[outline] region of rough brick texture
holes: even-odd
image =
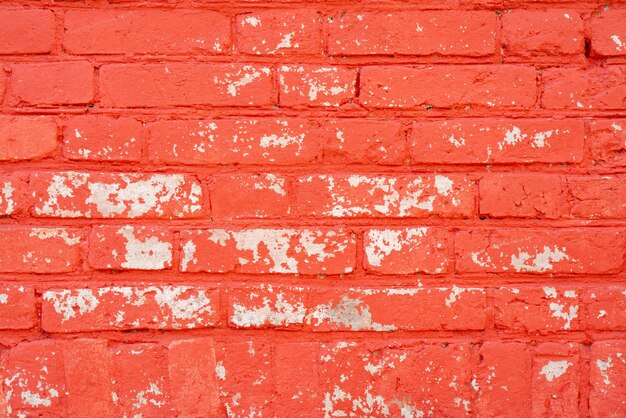
[[[0,418],[51,417],[75,418],[336,417],[626,417],[626,7],[623,1],[577,0],[328,0],[5,0],[0,7]]]

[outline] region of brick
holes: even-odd
[[[580,369],[580,359],[578,347],[573,343],[568,344],[562,343],[546,343],[539,346],[533,360],[533,370],[532,395],[533,403],[532,416],[563,416],[574,417],[578,416]]]
[[[141,287],[121,286],[111,287],[63,289],[51,289],[44,292],[42,304],[42,326],[46,331],[63,333],[111,330],[160,329],[166,330],[203,328],[216,326],[219,321],[219,302],[217,290],[205,287],[183,286],[147,286]]]
[[[321,122],[324,131],[319,135],[325,137],[323,152],[323,158],[325,162],[344,164],[370,164],[393,165],[403,164],[407,159],[407,145],[403,126],[399,121],[337,118]]]
[[[316,54],[321,54],[321,34],[318,16],[318,12],[313,10],[268,10],[238,15],[236,22],[237,50],[243,53],[253,55]]]
[[[495,12],[449,11],[419,11],[403,10],[396,12],[387,9],[374,12],[343,12],[335,14],[329,22],[329,34],[328,47],[330,55],[426,55],[437,54],[445,56],[481,56],[490,55],[495,52],[495,41],[497,22]]]
[[[216,348],[216,357],[217,361],[216,372],[220,386],[221,401],[227,414],[234,416],[273,416],[272,400],[276,392],[272,363],[273,359],[272,355],[273,345],[260,339],[245,338],[223,344],[219,344]]]
[[[482,163],[496,164],[519,163],[574,163],[582,161],[585,134],[583,121],[577,120],[517,119],[513,120],[485,118],[486,119],[457,119],[427,122],[414,122],[410,140],[411,160],[416,163],[455,164],[475,164]]]
[[[299,416],[303,410],[309,413],[321,413],[322,400],[318,392],[318,373],[319,343],[307,342],[288,342],[286,343],[276,344],[274,357],[276,366],[274,368],[277,389],[281,387],[274,405],[277,416]]]
[[[614,109],[622,109],[626,100],[626,66],[608,66],[606,67],[593,67],[588,69],[578,68],[553,68],[544,70],[542,79],[543,83],[542,106],[548,109],[567,109],[571,110],[582,109],[607,110]]]
[[[271,174],[255,174],[251,175],[221,176],[215,178],[210,194],[211,198],[211,211],[213,219],[236,218],[277,218],[290,216],[290,205],[288,193],[288,182],[284,176]]]
[[[323,67],[311,65],[302,65],[298,66],[281,66],[278,73],[280,94],[279,103],[283,106],[291,107],[296,106],[337,107],[352,101],[355,96],[357,70],[352,68],[340,67]]]
[[[94,69],[90,63],[82,61],[45,63],[32,64],[28,63],[12,65],[11,88],[11,101],[20,106],[43,105],[66,105],[90,103],[94,97]]]
[[[57,146],[57,127],[52,118],[44,117],[5,117],[0,117],[0,160],[4,161],[31,160],[41,159],[52,156],[56,150]]]
[[[581,329],[580,317],[582,309],[579,303],[580,290],[573,287],[558,287],[545,286],[541,287],[508,287],[498,288],[493,291],[495,318],[495,327],[515,331],[546,333],[544,332],[577,330]]]
[[[413,274],[417,273],[436,274],[448,273],[450,258],[451,236],[446,230],[427,227],[412,227],[414,228],[390,229],[369,229],[364,235],[365,269],[371,272],[385,274]]]
[[[485,323],[486,294],[482,288],[403,288],[381,289],[356,289],[344,290],[275,286],[260,286],[229,291],[229,324],[235,328],[311,329],[315,331],[367,331],[388,332],[401,330],[484,329]],[[394,305],[393,311],[387,308]]]
[[[590,24],[591,38],[591,47],[594,54],[601,56],[621,56],[626,55],[626,10],[605,10],[593,17]]]
[[[7,416],[20,416],[66,416],[64,401],[66,389],[64,379],[63,351],[54,340],[45,339],[19,343],[9,351],[4,359],[0,373],[2,378]]]
[[[0,30],[0,54],[34,54],[47,53],[51,52],[54,45],[54,37],[55,29],[54,14],[49,10],[28,9],[20,10],[6,10],[0,10],[0,21],[4,22]]]
[[[93,268],[103,270],[160,270],[172,268],[173,246],[173,236],[166,228],[152,227],[144,227],[129,225],[122,226],[95,226],[92,230],[89,241],[89,263]]]
[[[216,365],[215,344],[212,338],[196,338],[185,340],[178,340],[168,344],[168,375],[172,392],[172,408],[181,416],[195,417],[206,416],[218,416],[220,410],[219,391],[215,369]]]
[[[437,108],[480,107],[527,108],[533,106],[536,100],[536,76],[534,67],[509,65],[489,66],[472,65],[460,66],[448,66],[424,67],[392,66],[375,66],[365,67],[361,70],[360,83],[360,101],[366,108],[391,108],[410,109],[418,107]]]
[[[567,178],[568,191],[572,197],[572,207],[571,212],[573,217],[598,218],[622,218],[626,217],[626,203],[622,200],[624,195],[626,195],[626,177],[622,176],[593,176],[585,177],[574,176]]]
[[[114,376],[116,383],[115,397],[118,410],[117,416],[166,416],[171,414],[171,408],[169,396],[170,390],[168,375],[167,352],[166,348],[152,343],[137,343],[133,344],[120,344],[112,350],[114,369]]]
[[[67,121],[64,131],[63,155],[67,158],[73,160],[108,161],[137,161],[141,159],[142,151],[142,123],[132,118],[113,118],[87,115],[74,117]]]
[[[607,330],[611,331],[620,330],[626,330],[626,286],[605,285],[603,286],[594,286],[587,289],[584,294],[583,300],[586,310],[586,324],[588,328],[598,330]]]
[[[320,378],[325,411],[331,411],[338,416],[373,416],[401,416],[407,412],[429,411],[434,416],[464,416],[471,412],[469,360],[469,346],[464,344],[428,345],[407,345],[389,342],[385,343],[347,342],[342,341],[322,344],[320,352]]]
[[[590,151],[591,158],[593,165],[608,166],[626,166],[626,119],[617,119],[613,120],[594,120],[589,123],[589,133],[587,137],[587,147]]]
[[[154,64],[117,64],[103,65],[100,70],[100,79],[102,91],[102,106],[107,107],[152,107],[206,105],[219,106],[260,106],[272,104],[272,83],[271,70],[267,67],[238,64],[225,64],[183,63],[173,62]]]
[[[475,195],[473,182],[465,176],[451,175],[427,175],[375,176],[338,174],[301,177],[297,181],[295,193],[299,213],[310,216],[343,218],[348,217],[427,217],[435,215],[446,217],[469,217],[475,210]]]
[[[347,230],[311,229],[250,229],[231,231],[220,229],[190,230],[181,231],[181,272],[211,272],[218,273],[235,272],[255,274],[278,273],[317,274],[340,274],[353,272],[355,266],[356,244],[354,236]]]
[[[202,211],[202,188],[194,176],[175,174],[62,172],[38,172],[31,175],[30,184],[34,203],[32,211],[33,215],[39,217],[84,218],[186,218],[199,216]]]
[[[2,228],[0,232],[0,246],[4,249],[0,254],[0,272],[9,273],[58,273],[75,271],[80,266],[80,251],[81,233],[79,229],[65,228],[46,228],[18,226],[18,227],[7,226]]]
[[[306,300],[307,296],[306,289],[298,287],[278,287],[261,285],[260,287],[251,288],[233,289],[228,291],[228,316],[229,326],[242,329],[251,328],[275,328],[279,329],[302,328],[307,310]]]
[[[186,164],[198,165],[213,164],[298,164],[316,161],[319,157],[321,147],[313,135],[314,126],[306,120],[288,119],[255,119],[242,118],[235,120],[183,120],[161,121],[149,124],[149,140],[148,153],[151,160],[162,163],[179,164],[182,160]]]
[[[311,307],[306,316],[306,322],[316,331],[350,331],[443,330],[476,330],[485,328],[485,313],[486,301],[485,290],[478,288],[462,288],[454,286],[450,288],[392,288],[380,290],[372,289],[365,289],[345,291],[318,291],[309,296],[308,301]]]
[[[491,418],[506,416],[528,417],[532,404],[531,398],[532,360],[528,344],[516,342],[485,341],[480,348],[480,362],[478,366],[478,373],[475,384],[478,395],[476,404],[479,415]]]
[[[79,11],[75,10],[65,13],[64,47],[67,51],[77,54],[119,54],[123,53],[144,54],[217,54],[226,52],[229,48],[230,22],[228,17],[215,12],[200,10],[86,10]]]
[[[29,329],[35,327],[38,321],[38,317],[34,289],[30,286],[7,284],[5,285],[0,285],[0,329]]]
[[[514,10],[502,16],[502,34],[504,51],[505,55],[523,57],[572,55],[584,53],[583,22],[578,13],[568,10],[551,9],[546,11],[524,10]]]
[[[63,351],[65,376],[67,391],[66,396],[68,416],[78,416],[85,415],[96,417],[114,416],[116,411],[113,396],[115,392],[112,360],[107,341],[94,339],[74,339],[63,342]]]
[[[562,177],[557,175],[533,174],[491,174],[480,180],[480,213],[485,216],[499,218],[515,217],[532,218],[544,218],[553,219],[570,215],[567,191],[565,187],[566,183]]]
[[[590,369],[590,390],[589,399],[590,415],[596,417],[606,417],[617,418],[626,414],[626,399],[623,395],[626,390],[626,342],[622,341],[601,341],[594,342],[591,348]]]
[[[499,273],[509,272],[516,273],[595,274],[613,273],[619,271],[623,262],[623,246],[625,245],[623,231],[610,228],[589,228],[545,230],[527,229],[510,229],[503,228],[496,230],[469,230],[458,232],[455,237],[455,244],[457,256],[457,273],[484,273],[488,272]]]

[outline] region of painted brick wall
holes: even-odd
[[[0,417],[603,417],[626,417],[626,4],[617,1],[377,0],[290,1],[6,0],[0,3]]]

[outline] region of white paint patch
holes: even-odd
[[[170,266],[172,261],[172,245],[168,242],[162,242],[155,235],[142,240],[135,237],[133,226],[124,226],[117,231],[117,234],[122,235],[126,240],[125,260],[120,266],[131,269],[152,270],[160,270]]]
[[[295,324],[302,324],[306,312],[303,302],[290,303],[286,301],[283,293],[279,291],[276,295],[276,300],[273,304],[268,297],[263,298],[262,306],[252,308],[236,303],[233,304],[233,313],[230,318],[231,322],[236,325],[242,327],[257,327],[268,324],[276,326],[285,326]]]
[[[545,365],[542,368],[539,374],[544,375],[546,379],[550,382],[566,373],[567,369],[574,364],[572,364],[566,360],[560,361],[550,361]]]
[[[599,370],[601,375],[602,375],[604,384],[609,385],[611,382],[608,375],[607,371],[611,368],[613,367],[612,360],[611,356],[609,356],[606,361],[603,361],[599,359],[596,362],[596,366],[597,366]]]
[[[385,257],[390,255],[393,251],[401,251],[407,245],[418,246],[421,240],[419,239],[426,235],[429,229],[425,227],[419,228],[411,228],[395,230],[388,229],[382,230],[368,230],[368,236],[369,242],[365,249],[367,260],[370,265],[380,267]]]
[[[4,211],[4,214],[8,215],[12,214],[15,208],[15,203],[12,199],[14,189],[11,182],[5,182],[2,188],[2,195],[0,195],[0,205],[4,201],[6,207]]]
[[[32,228],[29,234],[29,237],[36,237],[43,240],[58,238],[62,239],[66,244],[72,246],[76,245],[80,243],[80,237],[73,234],[71,236],[66,229],[62,228]]]
[[[192,240],[188,240],[182,247],[182,251],[183,255],[181,263],[181,271],[187,271],[188,264],[192,262],[197,264],[197,259],[195,258],[195,254],[197,249],[196,246]]]
[[[362,300],[343,296],[339,302],[335,305],[331,303],[316,306],[307,317],[307,323],[320,324],[327,321],[331,324],[344,326],[354,331],[366,330],[379,331],[392,331],[398,329],[393,325],[384,325],[377,322],[373,321],[369,308]]]
[[[624,50],[626,46],[626,44],[624,44],[618,35],[612,35],[611,38],[611,40],[615,43],[616,47],[617,50],[620,51]]]
[[[72,318],[76,317],[77,313],[81,315],[87,313],[94,311],[99,304],[99,301],[91,289],[79,289],[74,291],[70,290],[48,291],[44,292],[43,299],[52,303],[55,310],[58,314],[62,315],[62,323]]]
[[[516,255],[511,255],[511,266],[518,272],[543,272],[552,270],[554,263],[569,259],[568,255],[565,252],[566,248],[559,248],[555,245],[553,249],[547,246],[544,246],[543,251],[537,253],[533,256],[526,252],[521,251]]]

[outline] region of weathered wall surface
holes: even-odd
[[[457,0],[384,1],[18,0],[0,3],[0,417],[463,417],[625,417],[626,411],[626,4],[620,2]]]

